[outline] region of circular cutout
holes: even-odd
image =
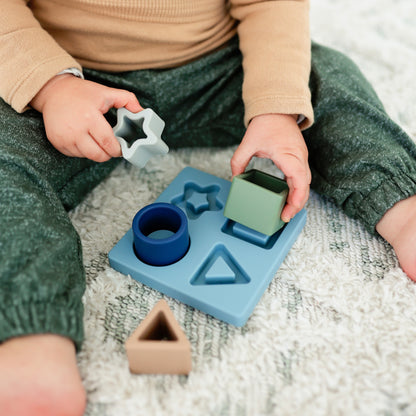
[[[144,262],[156,266],[162,266],[174,263],[182,258],[186,253],[189,247],[189,238],[187,217],[181,209],[174,205],[167,203],[155,203],[142,208],[135,216],[133,220],[132,226],[134,238],[134,249],[137,257]]]

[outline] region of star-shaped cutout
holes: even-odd
[[[189,183],[185,185],[183,194],[173,199],[172,203],[176,205],[185,211],[189,219],[198,219],[205,211],[216,211],[221,209],[222,205],[217,198],[220,188],[216,185],[201,187],[194,183]]]

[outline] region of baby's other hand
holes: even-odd
[[[287,222],[297,214],[304,206],[309,196],[309,190],[311,179],[311,174],[308,163],[308,150],[294,115],[266,114],[254,117],[248,127],[241,143],[235,152],[231,160],[231,168],[233,177],[243,172],[253,156],[271,159],[274,163],[284,174],[289,187],[289,192],[286,204],[281,215],[282,220]]]
[[[46,132],[48,139],[56,149],[67,156],[88,158],[97,162],[103,162],[115,157],[121,156],[121,149],[110,125],[103,115],[110,109],[125,107],[130,111],[135,113],[143,109],[134,94],[125,90],[110,88],[97,83],[81,79],[69,74],[56,75],[41,89],[31,102],[31,106],[42,113]]]

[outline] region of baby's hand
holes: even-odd
[[[287,222],[297,214],[304,207],[309,195],[309,187],[311,180],[311,174],[308,163],[308,150],[294,115],[267,114],[254,117],[251,121],[241,143],[235,152],[231,160],[232,176],[238,175],[243,172],[253,156],[271,159],[274,163],[284,174],[289,187],[289,192],[286,204],[281,215],[282,220]]]
[[[103,162],[115,157],[121,156],[121,148],[113,133],[112,128],[103,115],[110,109],[125,107],[130,111],[135,113],[143,109],[134,94],[125,90],[110,88],[94,82],[83,80],[69,74],[63,74],[53,78],[41,89],[31,102],[31,106],[42,113],[48,139],[56,149],[67,156],[88,158],[97,162]]]

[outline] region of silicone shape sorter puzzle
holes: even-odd
[[[224,208],[231,185],[229,181],[195,169],[188,167],[183,169],[155,201],[173,204],[182,209],[187,216],[190,241],[188,252],[178,262],[164,266],[152,266],[139,260],[133,249],[133,230],[129,230],[108,254],[111,267],[165,294],[228,323],[238,326],[244,325],[301,231],[306,221],[306,211],[302,210],[287,224],[273,235],[267,236],[224,217]]]
[[[286,224],[281,220],[280,216],[288,194],[288,184],[283,180],[258,170],[253,169],[234,177],[224,211],[225,216],[235,221],[266,235],[272,235]]]

